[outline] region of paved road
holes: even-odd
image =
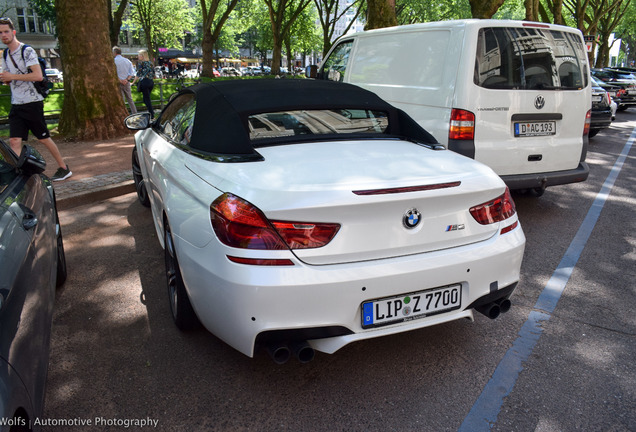
[[[278,367],[262,352],[251,360],[203,330],[181,334],[171,322],[163,274],[163,256],[147,209],[137,203],[133,194],[61,212],[70,277],[57,297],[45,414],[44,431],[75,430],[143,430],[155,427],[163,431],[477,431],[636,431],[636,330],[634,281],[636,274],[636,149],[625,146],[636,126],[636,112],[620,112],[612,128],[592,138],[588,156],[592,174],[587,182],[548,189],[542,198],[514,195],[528,241],[520,284],[513,298],[513,310],[494,321],[478,315],[475,322],[455,322],[410,333],[352,344],[332,355],[317,353],[315,361],[304,365],[294,361]],[[622,168],[614,166],[624,158]]]

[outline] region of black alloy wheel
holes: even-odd
[[[132,169],[133,177],[138,198],[139,202],[146,207],[150,207],[150,202],[147,189],[145,185],[145,180],[144,180],[139,161],[137,150],[136,146],[132,153]]]
[[[56,224],[57,262],[57,266],[56,287],[61,287],[65,282],[67,278],[67,267],[64,248],[63,241],[63,237],[61,227],[57,217],[57,210],[56,213]]]
[[[166,222],[164,241],[165,239],[164,247],[166,276],[170,307],[173,319],[177,327],[183,331],[194,329],[199,326],[199,321],[193,309],[186,291],[182,276],[180,270],[172,236],[169,225]]]

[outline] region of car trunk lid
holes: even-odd
[[[497,233],[500,224],[479,225],[469,213],[471,207],[492,200],[505,192],[505,185],[490,169],[479,163],[446,150],[433,150],[417,144],[398,140],[361,141],[308,143],[260,148],[265,161],[237,164],[217,163],[206,179],[222,191],[237,195],[255,205],[271,220],[336,223],[342,226],[330,244],[320,248],[293,250],[297,257],[308,264],[330,264],[388,258],[451,248],[486,240]],[[205,172],[203,160],[193,160],[188,167],[198,173]]]

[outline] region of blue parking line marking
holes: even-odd
[[[496,421],[504,400],[512,391],[524,364],[531,354],[543,331],[542,323],[549,320],[568,282],[586,244],[597,222],[601,212],[636,138],[635,128],[616,161],[564,256],[548,282],[542,291],[533,309],[519,332],[516,340],[506,353],[498,365],[495,371],[458,430],[462,432],[489,431]]]

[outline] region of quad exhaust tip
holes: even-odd
[[[511,307],[511,302],[508,298],[505,298],[478,306],[474,309],[491,319],[496,319],[501,313],[505,313],[509,311]]]
[[[267,346],[267,352],[275,363],[281,365],[287,363],[293,354],[299,362],[304,364],[313,360],[315,356],[315,350],[309,345],[307,341],[296,341],[298,342],[286,343],[275,343]]]

